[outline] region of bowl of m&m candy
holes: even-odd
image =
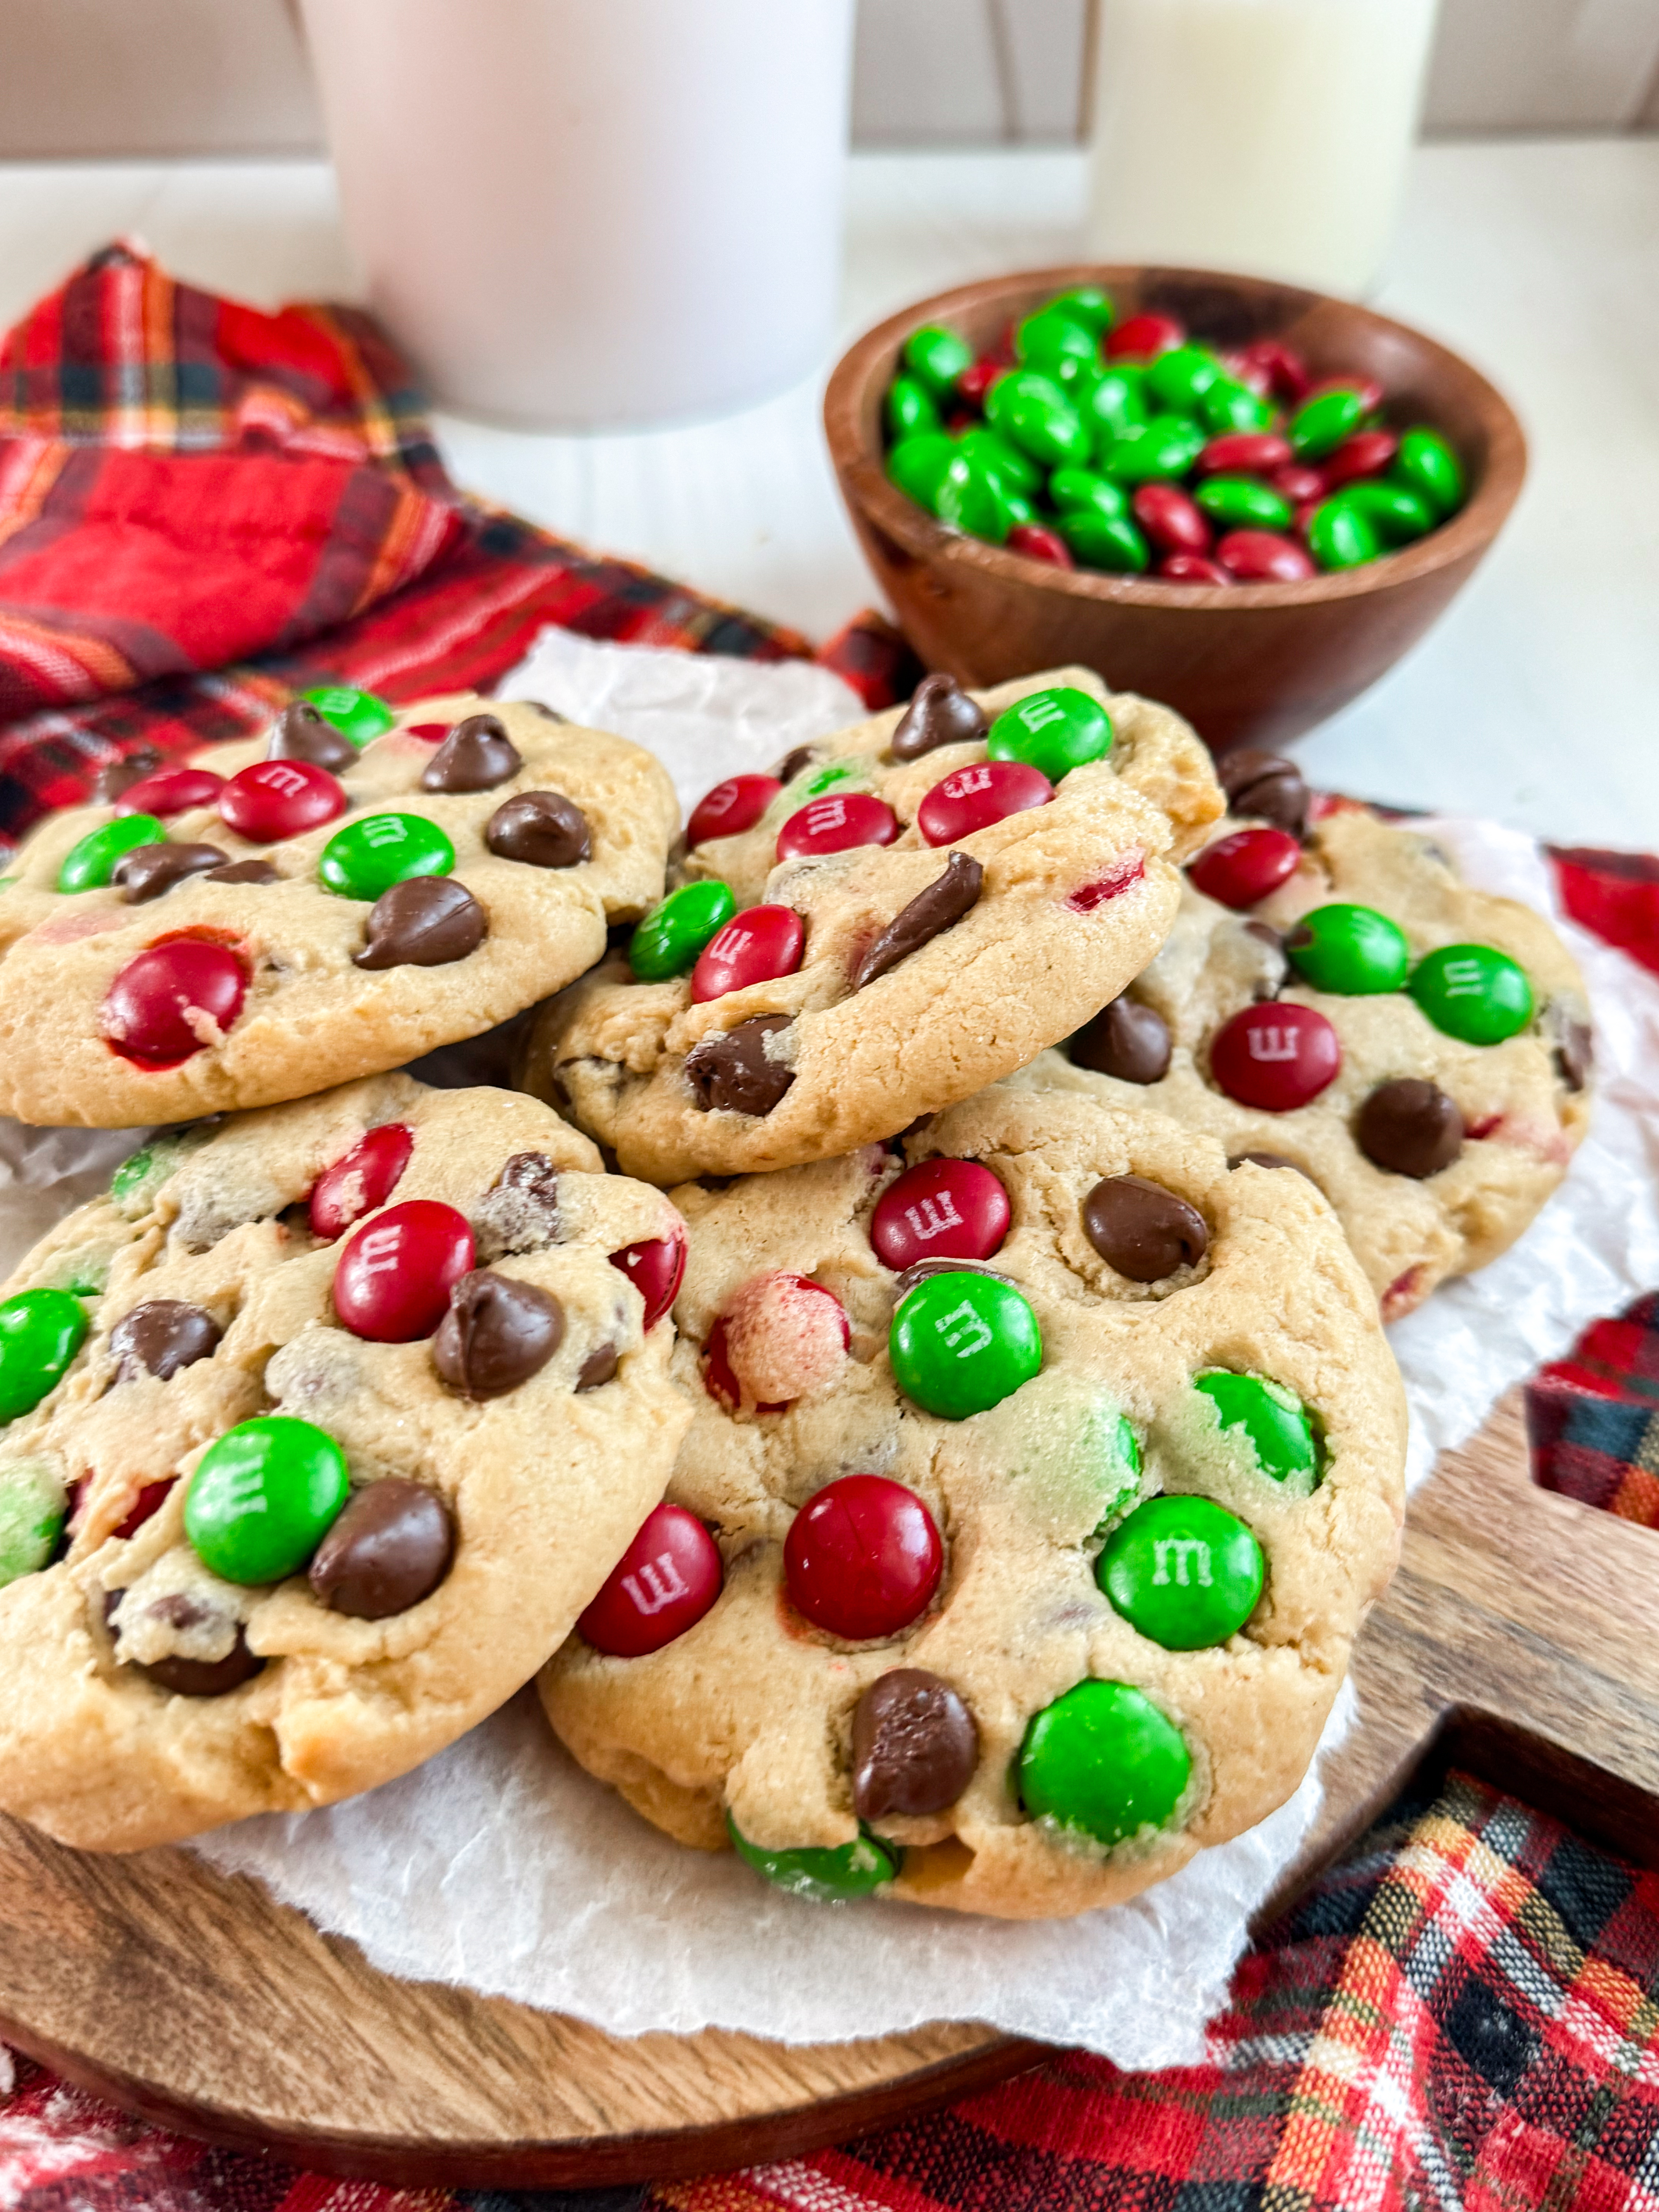
[[[853,522],[907,635],[927,665],[980,686],[1066,660],[1094,666],[1114,688],[1157,696],[1186,714],[1213,748],[1290,738],[1322,720],[1378,678],[1432,623],[1484,556],[1520,491],[1525,443],[1512,410],[1479,371],[1427,337],[1352,303],[1255,278],[1177,270],[1077,266],[989,279],[916,303],[868,333],[842,358],[825,395],[826,434]]]

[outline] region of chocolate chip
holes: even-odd
[[[455,793],[472,793],[495,787],[517,774],[524,763],[500,720],[491,714],[478,714],[465,718],[450,731],[422,774],[421,785],[428,792]]]
[[[1300,838],[1305,834],[1310,796],[1308,787],[1294,763],[1285,757],[1254,749],[1242,749],[1224,753],[1216,763],[1216,773],[1233,814],[1261,819]]]
[[[132,1670],[162,1690],[188,1697],[219,1696],[237,1688],[261,1672],[266,1662],[250,1650],[240,1626],[229,1653],[216,1662],[203,1662],[175,1655],[145,1665],[135,1666]]]
[[[521,1192],[544,1209],[550,1217],[556,1218],[558,1174],[553,1162],[545,1153],[525,1152],[510,1157],[496,1179],[496,1187]]]
[[[131,848],[116,865],[111,879],[122,889],[127,903],[144,902],[158,897],[189,876],[217,869],[228,857],[222,849],[206,843],[161,842]]]
[[[934,1275],[950,1273],[970,1273],[986,1275],[1001,1281],[1012,1283],[1014,1279],[983,1262],[972,1260],[938,1257],[918,1261],[902,1271],[896,1279],[896,1295],[901,1299],[921,1283]]]
[[[570,719],[541,701],[526,699],[512,702],[526,708],[550,721],[557,724],[568,724]]]
[[[1168,1072],[1171,1055],[1171,1038],[1167,1024],[1152,1007],[1124,996],[1112,1001],[1068,1042],[1069,1056],[1075,1064],[1128,1083],[1145,1085],[1159,1081]]]
[[[895,759],[910,761],[948,744],[981,740],[989,726],[982,710],[951,676],[940,672],[924,678],[890,740],[889,750]]]
[[[443,1380],[471,1399],[491,1398],[507,1394],[538,1373],[556,1352],[565,1331],[564,1311],[557,1298],[533,1285],[485,1270],[474,1270],[460,1279],[451,1293],[450,1306],[433,1340],[433,1361]]]
[[[619,1352],[616,1345],[607,1341],[597,1346],[584,1361],[578,1375],[575,1389],[579,1394],[601,1386],[614,1377],[619,1364]]]
[[[900,1668],[882,1675],[862,1694],[854,1711],[852,1734],[854,1808],[861,1820],[873,1820],[890,1816],[920,1816],[939,1812],[957,1802],[972,1778],[978,1758],[978,1734],[975,1721],[958,1693],[939,1676],[921,1668]]]
[[[269,861],[258,859],[250,859],[213,868],[205,879],[215,882],[237,884],[268,884],[278,880],[278,872]]]
[[[790,1026],[791,1018],[784,1014],[754,1018],[726,1032],[704,1037],[686,1057],[684,1068],[701,1110],[728,1110],[757,1116],[767,1115],[777,1106],[794,1080],[793,1069],[765,1055],[765,1038]]]
[[[854,992],[865,988],[963,918],[976,903],[982,887],[983,870],[978,860],[955,850],[950,854],[945,872],[910,901],[882,932],[861,958],[851,981]]]
[[[437,1588],[448,1571],[456,1540],[453,1517],[447,1501],[431,1487],[400,1478],[385,1478],[356,1489],[327,1532],[311,1562],[307,1578],[313,1595],[328,1608],[352,1618],[377,1620],[407,1611]]]
[[[131,1309],[110,1334],[110,1349],[119,1363],[118,1381],[131,1380],[143,1371],[162,1380],[214,1352],[222,1334],[220,1324],[200,1306],[173,1299],[155,1299]]]
[[[266,758],[302,761],[336,774],[356,764],[359,757],[356,747],[308,702],[295,701],[283,709],[274,727],[267,744]]]
[[[486,1266],[504,1256],[543,1249],[561,1238],[557,1170],[547,1155],[529,1152],[513,1156],[474,1209],[473,1224],[479,1263]]]
[[[89,793],[92,803],[111,804],[132,786],[163,766],[163,756],[155,747],[144,744],[123,758],[108,763],[100,770]]]
[[[1368,1158],[1383,1170],[1419,1180],[1429,1178],[1454,1163],[1461,1154],[1464,1131],[1462,1117],[1455,1102],[1433,1083],[1418,1079],[1402,1079],[1382,1085],[1373,1091],[1358,1109],[1354,1126],[1356,1142]]]
[[[809,744],[803,744],[793,749],[767,772],[782,783],[787,785],[822,757],[820,749]]]
[[[414,877],[393,884],[374,902],[367,919],[365,947],[355,956],[355,964],[363,969],[382,969],[408,964],[428,968],[448,964],[469,956],[489,933],[485,911],[462,884],[447,877]]]
[[[1595,1066],[1591,1027],[1586,1023],[1552,1007],[1554,1042],[1553,1056],[1556,1068],[1565,1087],[1575,1093],[1583,1091]]]
[[[1285,1156],[1267,1151],[1249,1151],[1237,1155],[1230,1156],[1227,1164],[1230,1170],[1248,1163],[1269,1170],[1288,1170],[1303,1175],[1305,1179],[1313,1180],[1298,1164]]]
[[[1100,1181],[1090,1192],[1082,1207],[1083,1226],[1092,1247],[1114,1271],[1131,1280],[1144,1283],[1156,1282],[1201,1259],[1208,1248],[1208,1230],[1201,1215],[1189,1203],[1165,1188],[1131,1174]]]
[[[515,795],[495,811],[484,829],[484,841],[489,849],[498,856],[542,868],[564,868],[586,861],[592,855],[591,832],[586,815],[571,799],[553,791],[536,791]]]

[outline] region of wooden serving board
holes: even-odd
[[[571,2186],[677,2176],[800,2153],[958,2096],[1041,2060],[1042,2048],[975,2025],[948,2025],[848,2045],[784,2047],[732,2032],[612,2039],[578,2021],[453,1988],[392,1979],[243,1878],[226,1878],[181,1850],[114,1859],[78,1855],[0,1820],[0,2034],[66,2075],[147,2118],[331,2172],[402,2183]],[[1401,1571],[1356,1648],[1361,1723],[1325,1767],[1326,1802],[1314,1833],[1262,1917],[1279,1908],[1370,1822],[1415,1768],[1457,1763],[1514,1791],[1632,1859],[1659,1863],[1659,1534],[1539,1490],[1529,1481],[1518,1392],[1466,1449],[1444,1455],[1411,1505]]]

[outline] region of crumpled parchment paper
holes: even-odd
[[[616,2033],[726,2027],[786,2040],[835,2040],[902,2031],[937,2019],[981,2021],[1016,2033],[1091,2048],[1132,2069],[1197,2062],[1205,2019],[1220,2005],[1251,1914],[1302,1842],[1318,1803],[1317,1771],[1273,1818],[1129,1905],[1072,1921],[1016,1925],[879,1903],[824,1909],[765,1888],[733,1857],[685,1850],[648,1826],[563,1754],[529,1691],[427,1766],[362,1797],[309,1814],[260,1818],[201,1838],[195,1847],[221,1869],[252,1874],[324,1928],[351,1937],[384,1970],[452,1982],[583,2017]],[[1391,1332],[1413,1408],[1411,1480],[1425,1475],[1437,1452],[1471,1436],[1504,1389],[1567,1346],[1583,1322],[1659,1283],[1659,981],[1565,923],[1595,1006],[1601,1085],[1595,1125],[1563,1189],[1511,1252],[1477,1277],[1448,1285]],[[668,764],[686,808],[720,775],[753,768],[860,716],[854,696],[825,672],[599,645],[556,630],[501,688],[647,742]],[[136,1140],[131,1133],[33,1132],[0,1123],[0,1261],[9,1266],[51,1220],[96,1189]],[[1554,911],[1549,873],[1532,839],[1483,822],[1418,824],[1455,851],[1470,880]],[[1326,1742],[1351,1724],[1353,1698],[1345,1688]]]

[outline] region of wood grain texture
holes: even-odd
[[[611,2039],[580,2022],[451,1988],[391,1979],[244,1879],[223,1877],[181,1850],[115,1860],[79,1856],[0,1820],[0,2033],[49,2064],[145,2117],[325,2170],[404,2183],[564,2186],[673,2176],[797,2154],[960,2095],[1039,2060],[1042,2049],[969,2024],[851,2044],[788,2048],[730,2032]],[[1410,1506],[1401,1569],[1355,1649],[1360,1723],[1326,1767],[1326,1803],[1308,1844],[1267,1909],[1281,1906],[1366,1825],[1414,1769],[1455,1760],[1631,1856],[1659,1863],[1659,1535],[1536,1489],[1529,1481],[1517,1393],[1467,1449],[1445,1455]]]

